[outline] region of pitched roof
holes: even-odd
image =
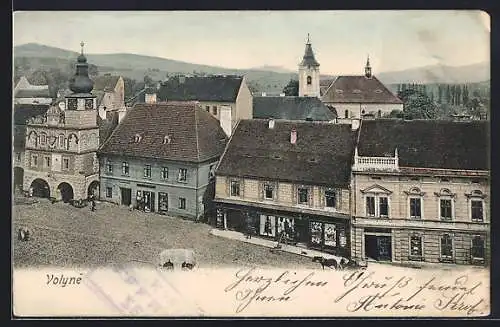
[[[37,116],[42,115],[46,113],[50,106],[43,104],[45,105],[37,104],[39,105],[31,104],[14,104],[14,110],[13,115],[14,125],[25,125],[27,119]]]
[[[320,80],[320,95],[323,96],[328,89],[330,85],[334,82],[334,79],[329,79],[325,80]]]
[[[93,90],[96,91],[103,91],[108,90],[113,91],[115,88],[120,76],[104,75],[100,76],[98,76],[94,78],[94,85]]]
[[[97,117],[97,123],[99,127],[99,140],[100,144],[103,144],[111,135],[114,130],[118,125],[118,113],[115,113],[109,112],[106,114],[110,116],[110,117],[106,119],[102,119],[98,114]]]
[[[194,102],[170,102],[166,103],[146,104],[136,104],[128,113],[101,148],[99,152],[109,154],[192,162],[201,162],[219,157],[224,150],[227,138],[218,121]],[[136,135],[140,136],[140,142],[133,142]]]
[[[458,122],[439,120],[421,120],[407,121],[391,119],[379,119],[375,120],[363,120],[361,124],[358,148],[358,155],[363,156],[383,156],[388,154],[393,156],[396,148],[398,149],[399,163],[400,167],[476,170],[490,170],[489,158],[490,148],[489,142],[490,134],[489,123],[485,121]]]
[[[368,78],[363,75],[361,76],[338,76],[331,86],[322,97],[323,102],[344,103],[381,103],[400,104],[403,102],[396,96],[381,82],[374,76]]]
[[[267,120],[258,119],[241,120],[237,126],[217,169],[217,174],[244,177],[259,178],[338,187],[345,187],[349,186],[350,170],[356,133],[351,130],[351,126],[347,124],[333,124],[321,122],[275,121],[274,128],[270,129]],[[290,134],[294,127],[297,133],[297,144],[290,144]]]
[[[162,101],[192,101],[190,100],[201,101],[228,102],[235,102],[243,79],[241,76],[198,76],[194,77],[175,77],[170,79],[162,84],[158,92],[158,98]]]
[[[44,89],[19,89],[15,94],[15,98],[51,98],[51,96],[48,88]]]
[[[253,117],[266,119],[269,118],[291,120],[305,120],[309,118],[314,121],[329,121],[334,119],[337,117],[316,97],[303,97],[289,96],[267,97],[253,97]]]
[[[306,45],[305,52],[302,60],[300,64],[302,66],[309,66],[316,67],[320,66],[320,65],[315,58],[312,48],[311,44],[308,42]]]

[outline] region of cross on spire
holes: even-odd
[[[307,37],[307,44],[310,44],[310,35],[308,32]]]

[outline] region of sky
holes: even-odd
[[[92,54],[123,53],[132,53],[229,68],[251,68],[265,66],[279,66],[295,72],[303,55],[308,32],[322,74],[361,74],[368,54],[374,72],[394,71],[437,64],[456,66],[473,64],[490,60],[490,23],[488,14],[476,10],[428,11],[207,11],[124,11],[120,12],[90,11],[67,12],[35,11],[15,12],[13,17],[13,46],[29,43],[38,43],[79,52],[81,40],[85,42],[85,51]]]

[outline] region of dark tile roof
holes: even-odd
[[[383,103],[400,104],[403,102],[396,96],[381,82],[374,76],[372,78],[368,78],[363,75],[361,76],[338,76],[329,89],[325,91],[322,99],[324,102],[345,103]]]
[[[349,183],[354,145],[356,134],[348,124],[335,124],[320,122],[306,122],[276,121],[273,129],[268,128],[268,120],[254,119],[250,120],[241,120],[237,126],[217,170],[216,174],[244,177],[260,178],[318,185],[329,185],[335,187],[347,187]],[[290,135],[293,128],[297,130],[297,141],[295,145],[290,143]]]
[[[37,104],[39,105],[31,104],[14,104],[14,111],[13,115],[15,125],[25,125],[27,119],[37,116],[42,115],[46,113],[50,106],[46,105]]]
[[[109,112],[107,113],[108,117],[106,119],[102,119],[98,114],[97,117],[97,121],[99,128],[99,140],[100,144],[102,144],[110,137],[112,133],[118,125],[118,113],[113,112]]]
[[[160,88],[157,95],[160,101],[192,101],[190,100],[201,101],[228,102],[235,102],[243,79],[241,76],[206,76],[204,77],[174,77],[163,83]]]
[[[490,135],[489,121],[481,121],[458,122],[439,120],[419,120],[409,121],[386,119],[379,119],[375,120],[363,120],[360,129],[358,152],[359,156],[383,156],[387,154],[392,155],[397,147],[400,167],[475,170],[486,170],[490,169],[489,159],[490,147],[489,143]]]
[[[21,89],[16,92],[15,97],[16,98],[51,98],[51,96],[48,88],[46,89]]]
[[[300,64],[302,66],[309,66],[316,67],[320,66],[320,65],[315,58],[312,48],[311,44],[308,42],[306,45],[305,52],[302,60]]]
[[[307,117],[315,121],[329,121],[334,119],[337,117],[316,97],[304,97],[288,96],[270,97],[267,96],[263,97],[253,97],[253,117],[265,119],[269,118],[291,120],[306,120]]]
[[[227,138],[218,121],[194,102],[170,102],[168,103],[146,104],[136,104],[128,113],[101,148],[99,153],[148,158],[152,158],[193,162],[201,162],[219,157],[224,150]],[[137,134],[141,136],[140,142],[135,143],[133,139]],[[170,137],[170,143],[163,144],[166,136]]]
[[[94,78],[94,85],[93,90],[98,91],[104,91],[106,90],[113,91],[120,77],[121,76],[103,75],[102,76],[98,76]]]

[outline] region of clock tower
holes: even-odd
[[[98,194],[98,177],[99,167],[97,157],[97,152],[99,145],[99,128],[97,123],[96,97],[91,92],[95,83],[88,77],[88,66],[87,59],[83,53],[84,42],[81,42],[81,53],[77,59],[75,75],[69,80],[69,88],[73,93],[65,97],[65,111],[56,104],[50,107],[46,114],[32,119],[27,122],[26,135],[25,170],[23,185],[23,189],[32,191],[35,196],[48,197],[67,202],[71,200],[87,199],[91,195]]]
[[[320,65],[315,58],[310,41],[309,34],[308,35],[304,56],[299,66],[299,96],[320,97],[320,74],[319,67]]]

